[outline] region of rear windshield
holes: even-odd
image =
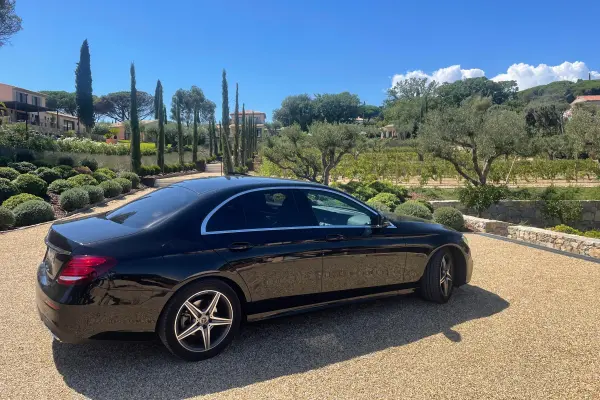
[[[180,209],[194,201],[199,197],[194,192],[184,188],[173,186],[158,190],[131,202],[116,210],[107,214],[106,218],[111,221],[134,228],[145,228],[150,226],[165,219]]]

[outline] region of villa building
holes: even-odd
[[[250,110],[246,110],[245,115],[246,121],[253,121],[256,127],[257,137],[261,137],[264,130],[264,125],[266,121],[266,113],[258,111]],[[235,124],[235,113],[230,113],[230,132],[234,132]],[[238,122],[241,128],[242,122],[242,113],[240,112],[237,117],[238,118]]]

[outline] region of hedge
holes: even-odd
[[[72,157],[68,156],[60,156],[57,161],[58,165],[63,165],[72,167],[75,166],[75,161]]]
[[[67,180],[63,179],[58,179],[50,184],[48,188],[48,192],[56,194],[60,194],[69,189],[71,189],[75,187],[75,185],[71,182]]]
[[[100,202],[104,200],[104,190],[99,186],[86,185],[81,187],[81,189],[85,190],[87,193],[89,197],[90,204],[94,204]]]
[[[132,188],[136,189],[139,187],[140,181],[140,177],[136,174],[132,172],[121,172],[119,175],[120,178],[124,178],[130,180],[132,184]]]
[[[8,229],[13,227],[15,223],[15,217],[13,212],[9,209],[5,207],[0,206],[0,231]]]
[[[95,159],[91,158],[83,158],[85,159],[81,160],[80,165],[85,167],[89,168],[92,172],[97,170],[98,168],[98,163]]]
[[[35,196],[31,194],[26,193],[22,193],[13,196],[5,200],[2,204],[2,206],[11,209],[13,209],[19,205],[25,202],[33,200],[38,200],[43,201],[43,199],[37,196]]]
[[[20,192],[25,193],[29,193],[38,196],[45,196],[48,186],[48,185],[44,180],[33,174],[29,173],[20,175],[13,181],[16,186]]]
[[[129,180],[125,178],[117,178],[113,180],[113,181],[119,184],[122,188],[122,193],[125,194],[131,191],[132,189],[132,182]]]
[[[56,180],[60,179],[62,177],[60,173],[57,171],[47,167],[40,167],[34,171],[35,176],[36,175],[42,179],[47,183],[49,184]]]
[[[66,179],[77,175],[78,174],[72,167],[63,165],[60,165],[52,168],[56,171],[61,175],[61,178]]]
[[[16,185],[9,180],[8,179],[0,178],[0,204],[7,199],[18,194],[19,190]]]
[[[50,221],[54,219],[54,212],[50,204],[42,200],[31,200],[18,205],[13,211],[15,218],[15,226],[25,226]]]
[[[103,182],[98,185],[103,189],[105,198],[110,198],[115,197],[121,194],[123,190],[122,186],[117,182],[113,180]]]
[[[450,207],[442,207],[435,210],[433,214],[433,220],[436,222],[456,230],[459,231],[463,230],[464,226],[464,218],[462,213],[458,210],[454,208]]]
[[[60,197],[59,202],[62,208],[66,211],[71,211],[85,207],[90,204],[90,199],[87,191],[80,188],[73,188],[66,191],[62,193]]]
[[[385,205],[389,211],[394,211],[397,206],[401,204],[401,200],[395,194],[382,192],[373,197],[367,201],[367,204],[371,205],[374,207],[376,206],[373,204],[381,203]]]
[[[11,180],[11,181],[15,179],[20,175],[18,171],[13,168],[7,167],[0,167],[0,178]]]
[[[410,200],[400,205],[396,208],[395,213],[401,215],[405,215],[417,217],[419,218],[431,220],[432,218],[432,214],[430,210],[425,206],[419,202],[414,200]]]
[[[117,174],[113,171],[108,168],[100,168],[95,171],[106,175],[111,179],[115,179],[117,176]]]
[[[112,178],[101,172],[100,172],[97,171],[92,173],[92,177],[98,181],[99,182],[103,182],[112,179]]]
[[[18,171],[19,173],[24,174],[35,171],[37,168],[37,166],[29,162],[28,162],[22,161],[24,162],[9,163],[8,167],[10,167]]]
[[[84,174],[80,174],[75,176],[68,179],[69,182],[73,183],[74,186],[95,185],[98,185],[98,182],[93,176]]]

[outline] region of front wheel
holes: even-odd
[[[224,282],[213,279],[206,279],[190,285],[177,292],[168,304],[159,322],[158,331],[159,336],[166,347],[174,354],[188,361],[197,361],[209,358],[218,354],[228,345],[239,330],[241,319],[241,311],[240,302],[234,290]]]
[[[453,290],[454,266],[452,255],[450,251],[446,249],[441,249],[435,253],[429,262],[420,283],[420,292],[423,298],[427,300],[439,303],[443,303],[447,302],[451,295]]]

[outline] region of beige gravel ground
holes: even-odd
[[[459,398],[585,399],[600,398],[600,300],[600,264],[576,259],[476,235],[469,235],[476,264],[471,284],[457,290],[449,303],[441,306],[423,302],[415,296],[405,296],[257,323],[246,327],[238,339],[220,356],[205,362],[187,363],[174,358],[158,343],[101,343],[85,345],[71,345],[53,342],[37,316],[34,301],[35,270],[44,253],[43,241],[48,225],[0,235],[0,398],[29,399],[88,397],[94,399],[175,399],[196,397],[242,399],[288,398],[300,399]]]

